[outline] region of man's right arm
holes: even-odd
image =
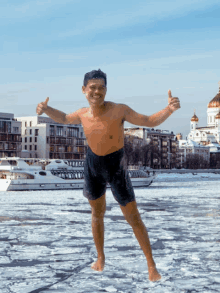
[[[42,115],[44,113],[54,120],[56,122],[64,124],[80,124],[81,122],[80,116],[79,115],[79,111],[81,110],[78,110],[75,112],[71,114],[68,114],[68,115],[63,112],[53,108],[47,105],[47,104],[49,100],[49,96],[45,101],[38,104],[36,111],[38,115]]]

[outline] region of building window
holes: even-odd
[[[32,135],[32,129],[29,130],[30,135]]]
[[[13,127],[13,132],[15,133],[19,133],[19,127]]]
[[[30,121],[30,127],[32,127],[32,121]]]
[[[35,129],[35,136],[38,136],[39,132],[39,129]]]
[[[30,145],[29,148],[30,152],[32,149],[32,145]]]
[[[25,143],[27,143],[27,137],[25,137]]]
[[[1,121],[0,122],[0,132],[7,133],[11,133],[11,122]]]
[[[35,142],[37,142],[37,137],[35,137]]]
[[[67,136],[70,137],[79,137],[79,128],[69,127],[67,129]]]
[[[57,136],[63,136],[63,127],[61,126],[57,126],[56,133]]]
[[[32,137],[28,138],[30,139],[30,142],[32,142]]]
[[[27,150],[27,145],[25,145],[25,150]]]
[[[27,129],[25,129],[25,135],[27,135]]]
[[[54,125],[50,125],[50,136],[55,136],[55,130]]]
[[[37,145],[35,145],[35,150],[37,150]]]
[[[25,127],[27,127],[27,122],[25,120]]]

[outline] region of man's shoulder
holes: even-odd
[[[110,101],[106,101],[107,105],[112,108],[122,109],[127,107],[127,105],[121,103],[117,103]]]
[[[77,111],[79,115],[81,114],[82,115],[88,112],[89,108],[87,107],[83,107],[77,110]]]

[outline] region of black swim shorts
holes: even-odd
[[[93,153],[91,149],[88,147],[84,168],[84,177],[85,181],[84,185],[83,194],[86,198],[90,200],[94,200],[100,198],[106,191],[107,183],[109,183],[114,197],[118,203],[122,206],[126,206],[126,204],[135,200],[135,196],[130,178],[127,170],[124,168],[122,159],[124,155],[124,150],[123,148],[117,151],[107,155],[103,156],[99,156]]]

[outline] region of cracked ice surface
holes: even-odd
[[[96,252],[91,231],[91,214],[89,204],[82,194],[81,190],[66,191],[0,192],[0,293],[24,293],[55,292],[76,293],[107,292],[140,293],[144,292],[159,293],[190,293],[199,292],[204,293],[219,292],[220,284],[220,197],[219,192],[220,176],[216,174],[161,174],[150,187],[135,189],[136,198],[142,218],[148,230],[157,267],[162,276],[162,280],[155,283],[149,282],[146,261],[130,227],[124,219],[118,205],[114,200],[110,190],[107,190],[107,209],[105,217],[105,242],[106,264],[105,269],[102,273],[91,270],[90,265],[96,258]]]

